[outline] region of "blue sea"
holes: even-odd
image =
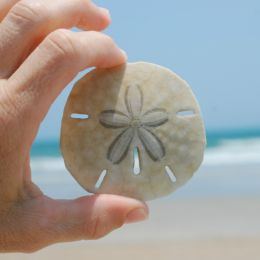
[[[207,146],[203,163],[198,172],[194,176],[190,182],[174,194],[169,197],[172,198],[209,197],[243,196],[260,196],[260,129],[251,129],[249,130],[217,131],[208,131],[207,136]],[[46,140],[44,141],[36,141],[31,152],[31,166],[33,174],[33,179],[47,195],[57,198],[71,198],[87,194],[76,182],[65,168],[64,163],[59,150],[59,140]]]

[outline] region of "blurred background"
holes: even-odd
[[[161,257],[168,259],[260,259],[260,253],[258,249],[260,242],[260,89],[260,0],[220,0],[216,1],[200,0],[165,0],[161,1],[145,0],[138,1],[96,0],[97,4],[110,9],[113,21],[106,33],[113,37],[121,48],[127,51],[130,62],[141,61],[156,63],[169,68],[188,81],[200,103],[207,131],[208,144],[203,165],[190,182],[171,196],[148,203],[152,214],[147,222],[126,227],[97,242],[86,242],[52,247],[36,255],[37,259],[46,259],[47,255],[66,258],[77,254],[78,259],[89,256],[99,260],[105,257],[113,259],[157,259]],[[72,82],[54,104],[42,125],[32,151],[32,162],[33,178],[46,194],[55,198],[72,198],[86,194],[65,169],[59,150],[59,137],[63,108],[73,84]],[[83,76],[84,72],[78,75],[74,82]]]

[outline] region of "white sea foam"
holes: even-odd
[[[65,170],[65,167],[63,159],[60,157],[36,157],[31,160],[31,166],[32,170],[36,172],[39,171],[43,172],[47,171],[51,171],[55,172],[57,171],[61,171]]]
[[[219,146],[207,149],[205,155],[203,165],[231,165],[250,164],[254,163],[260,164],[260,138],[253,138],[251,139],[242,139],[226,140],[222,142]]]
[[[254,139],[243,139],[227,140],[223,141],[220,145],[215,147],[206,149],[203,165],[211,166],[226,165],[233,165],[250,164],[255,163],[260,164],[260,138],[256,138]],[[62,157],[40,157],[32,159],[31,166],[33,171],[47,172],[52,171],[50,172],[64,171],[65,169],[64,163]]]

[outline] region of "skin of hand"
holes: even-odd
[[[145,203],[133,199],[111,195],[99,195],[87,196],[72,200],[55,200],[45,196],[42,192],[31,180],[30,161],[30,150],[40,125],[52,103],[68,83],[81,71],[89,67],[111,67],[126,62],[126,56],[123,51],[119,49],[111,38],[101,33],[110,23],[109,11],[94,5],[90,0],[0,0],[0,168],[0,252],[33,252],[54,243],[90,239],[98,239],[126,223],[136,222],[146,219],[148,215],[148,209]],[[80,28],[81,32],[73,32],[68,29],[74,27]]]

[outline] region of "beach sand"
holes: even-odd
[[[145,259],[156,260],[161,259],[166,260],[170,259],[187,260],[234,260],[246,259],[255,260],[260,260],[260,198],[253,197],[243,198],[236,197],[222,198],[212,198],[182,199],[178,199],[168,198],[151,202],[149,204],[151,213],[149,221],[141,223],[128,225],[119,230],[114,231],[107,237],[97,241],[85,241],[54,245],[33,254],[0,254],[0,260],[45,260],[60,259],[64,260],[75,259],[79,259],[134,260]]]
[[[174,241],[166,243],[146,243],[140,244],[108,245],[94,245],[90,246],[86,244],[70,244],[61,246],[57,246],[46,249],[36,254],[30,255],[21,255],[21,254],[1,256],[0,259],[34,260],[44,260],[61,259],[65,260],[80,259],[90,259],[97,260],[101,259],[112,260],[117,260],[121,259],[128,260],[149,260],[175,260],[173,259],[182,260],[256,260],[260,260],[259,247],[260,239],[242,240],[220,240],[190,241]]]

